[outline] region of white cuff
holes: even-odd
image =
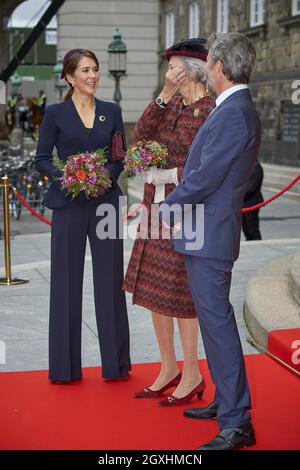
[[[154,199],[154,203],[162,202],[165,198],[165,184],[178,184],[178,171],[177,167],[167,170],[154,167],[150,167],[147,173],[147,180],[148,184],[152,184],[156,186],[156,189]]]

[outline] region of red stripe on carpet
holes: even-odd
[[[84,368],[84,381],[66,385],[55,385],[48,383],[46,371],[15,372],[0,373],[1,398],[0,403],[0,449],[120,449],[191,450],[208,441],[219,431],[215,421],[205,422],[187,419],[182,416],[183,407],[171,408],[161,408],[157,406],[157,399],[133,399],[131,393],[151,383],[159,370],[159,364],[135,364],[129,382],[103,382],[100,376],[99,368]],[[252,416],[257,435],[257,445],[249,449],[300,449],[300,436],[299,432],[300,412],[299,402],[300,392],[300,382],[297,377],[265,355],[250,355],[245,357],[252,396]],[[208,371],[206,361],[202,360],[200,364],[208,386],[202,402],[195,400],[184,408],[194,406],[205,406],[213,399],[213,388]]]
[[[268,335],[268,351],[283,361],[294,369],[300,372],[300,328],[293,329],[289,329],[275,330],[271,331]]]

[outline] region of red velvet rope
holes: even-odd
[[[136,208],[131,211],[126,215],[123,218],[123,220],[127,220],[132,217],[135,213],[139,211],[142,206],[143,208],[143,204],[141,201]]]
[[[300,174],[296,177],[287,185],[272,197],[259,204],[257,204],[248,208],[243,208],[241,213],[246,213],[257,210],[260,208],[265,206],[273,201],[279,197],[287,191],[300,180]],[[23,205],[25,207],[35,216],[40,220],[46,224],[51,225],[51,221],[47,219],[42,216],[31,207],[17,191],[16,188],[12,187],[18,199]],[[137,207],[124,216],[122,220],[126,220],[133,216],[135,213],[139,211],[143,204],[144,203],[140,202]]]
[[[265,201],[256,205],[252,206],[251,207],[242,209],[242,213],[246,213],[257,210],[258,209],[270,203],[279,197],[287,191],[300,180],[300,173],[298,176],[293,179],[290,183],[277,193],[273,196]]]
[[[49,225],[51,225],[51,221],[50,221],[42,216],[31,207],[21,195],[17,192],[16,188],[13,187],[14,193],[15,191],[16,196],[23,206],[27,208],[27,210],[43,222]]]

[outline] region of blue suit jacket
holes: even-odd
[[[193,250],[187,249],[187,245],[191,240],[186,239],[183,232],[182,238],[173,240],[176,251],[185,254],[209,258],[233,261],[237,259],[239,255],[240,240],[242,217],[241,211],[248,182],[257,157],[260,141],[260,122],[256,112],[248,88],[234,93],[221,103],[208,117],[199,130],[190,148],[180,184],[174,190],[166,199],[164,204],[171,205],[177,203],[182,209],[185,204],[193,204],[192,212],[194,217],[196,204],[204,204],[204,243],[201,249]]]
[[[108,151],[107,156],[109,161],[112,138],[113,133],[118,130],[124,133],[124,129],[120,107],[113,103],[101,101],[96,99],[96,113],[93,128],[90,130],[85,127],[71,98],[62,103],[51,105],[47,107],[40,129],[40,131],[36,154],[36,167],[40,173],[47,176],[52,182],[44,200],[44,204],[50,208],[72,207],[86,200],[84,192],[79,197],[72,200],[65,190],[62,190],[60,183],[56,178],[61,176],[61,172],[53,163],[53,150],[56,146],[58,157],[65,162],[67,158],[73,154],[86,151],[92,151],[102,147],[107,147]],[[116,185],[118,177],[123,168],[123,161],[113,163],[108,163],[108,168],[112,175],[113,181],[113,187],[107,191],[112,191]],[[106,120],[100,121],[99,116],[104,116]]]

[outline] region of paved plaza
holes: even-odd
[[[24,213],[21,222],[16,223],[12,220],[12,229],[15,234],[11,243],[12,259],[12,273],[14,277],[27,278],[31,282],[18,286],[0,286],[0,340],[5,342],[6,354],[6,364],[0,364],[0,371],[10,371],[48,369],[48,319],[50,264],[50,228],[31,216]],[[234,268],[231,298],[234,308],[245,354],[259,352],[247,342],[249,334],[243,318],[243,306],[247,281],[254,272],[269,261],[300,250],[300,218],[299,201],[290,200],[283,196],[261,211],[261,227],[263,242],[248,242],[242,241],[240,257]],[[127,294],[127,300],[131,337],[131,355],[133,363],[139,363],[159,361],[159,355],[152,326],[151,317],[148,310],[131,303],[131,295]],[[84,366],[91,366],[100,364],[100,358],[94,309],[91,256],[88,248],[86,258],[84,284],[83,311],[83,332],[82,353]],[[124,242],[126,266],[131,252],[133,241],[128,239]],[[3,277],[4,257],[3,240],[0,240],[0,272]],[[176,328],[176,347],[178,359],[182,359],[178,333]],[[205,357],[201,339],[199,339],[199,358]],[[136,225],[138,220],[134,219],[129,223]],[[270,193],[264,192],[265,198],[269,197]],[[48,211],[47,216],[52,216]]]

